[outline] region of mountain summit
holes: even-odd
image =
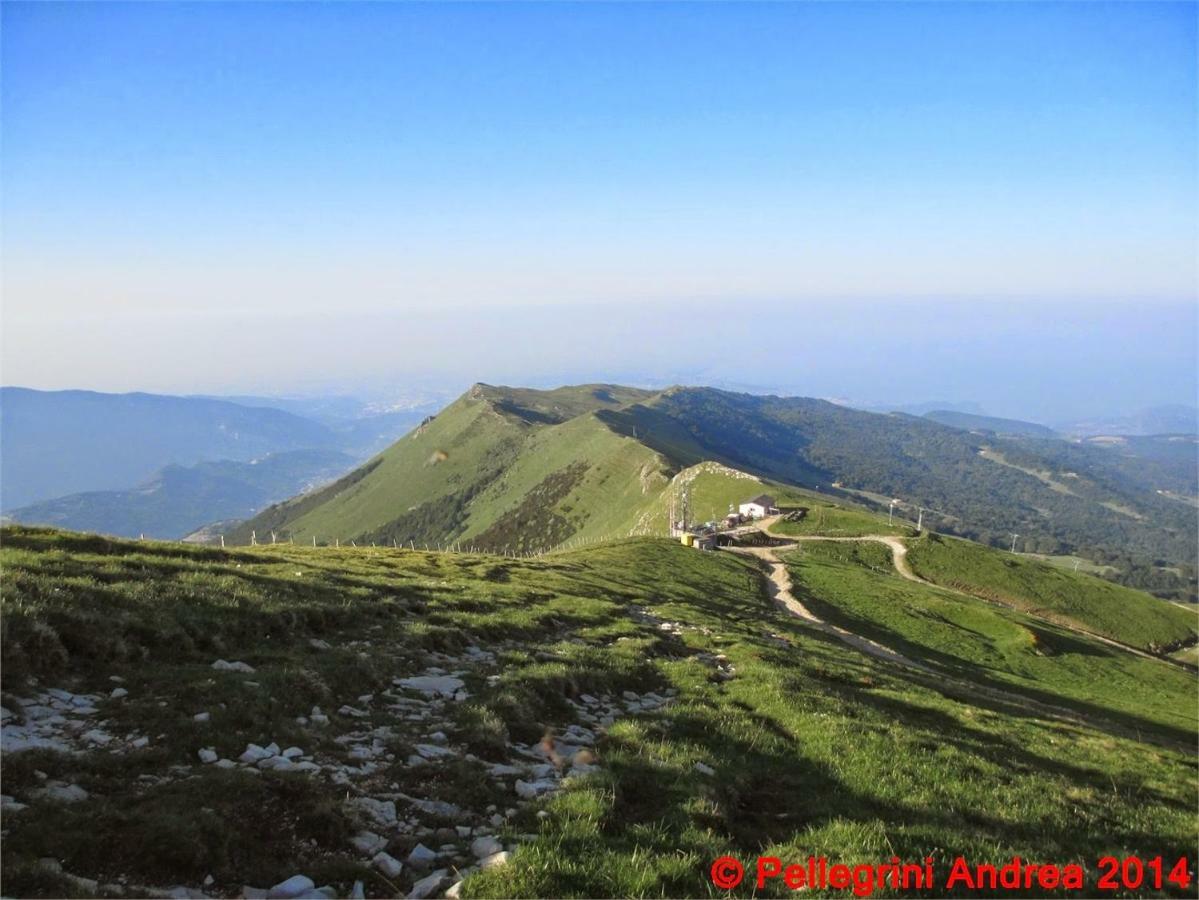
[[[813,490],[881,509],[895,496],[913,513],[923,505],[925,525],[1006,546],[1018,532],[1024,549],[1055,552],[1082,547],[1112,547],[1153,556],[1184,560],[1196,537],[1189,508],[1158,493],[1156,483],[1121,456],[1066,442],[972,433],[913,416],[864,412],[809,398],[748,395],[701,387],[671,387],[657,392],[602,383],[537,390],[479,384],[361,467],[329,486],[267,509],[229,535],[240,543],[272,533],[304,542],[457,543],[490,550],[522,552],[550,549],[574,541],[666,531],[669,508],[686,486],[693,519],[716,518],[769,483],[782,500],[801,505]]]

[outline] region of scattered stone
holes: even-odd
[[[325,640],[317,638],[313,638],[309,640],[309,646],[317,650],[327,650],[331,649],[331,645]]]
[[[447,675],[427,675],[400,679],[397,679],[395,683],[402,687],[420,692],[428,696],[435,696],[452,697],[464,686],[464,682],[459,678]]]
[[[201,748],[198,752],[198,757],[202,763],[206,764],[215,763],[220,758],[213,748]]]
[[[150,737],[142,736],[135,739],[131,742],[131,746],[136,749],[142,749],[149,745],[150,741]]]
[[[455,756],[457,754],[452,749],[442,746],[434,744],[417,744],[414,748],[420,756],[426,759],[436,759]]]
[[[425,900],[439,890],[449,875],[447,870],[441,869],[436,871],[416,882],[407,896],[408,900]]]
[[[128,690],[122,687],[118,687],[113,689],[110,694],[110,698],[115,699],[119,699],[128,695]]]
[[[382,874],[388,878],[393,879],[397,878],[402,872],[403,866],[401,862],[385,852],[379,852],[372,859],[373,864]]]
[[[504,865],[509,861],[511,854],[507,851],[501,851],[481,860],[479,864],[482,869],[489,869],[498,866]]]
[[[425,868],[432,864],[437,858],[438,854],[421,843],[418,843],[410,852],[406,860],[409,865],[418,868]]]
[[[552,791],[557,787],[556,783],[547,779],[529,782],[518,779],[515,783],[515,791],[520,798],[531,800],[536,798],[541,795]]]
[[[452,900],[458,900],[465,878],[454,883],[451,887],[446,890],[443,896]]]
[[[210,713],[206,711],[204,712],[198,713],[193,716],[193,720],[198,723],[204,723],[210,721]]]
[[[46,782],[44,786],[34,791],[35,795],[57,802],[68,803],[82,802],[88,799],[90,795],[85,789],[77,785],[52,780]]]
[[[369,716],[369,712],[347,705],[343,705],[338,711],[339,714],[350,717],[357,718],[363,718]]]
[[[384,801],[368,797],[359,797],[350,801],[349,805],[362,813],[375,824],[386,827],[393,827],[397,821],[397,815],[395,802],[391,800]]]
[[[20,811],[27,808],[27,804],[19,802],[13,797],[9,795],[0,795],[0,813],[6,814]]]
[[[349,900],[365,900],[364,885],[362,881],[359,880],[354,882],[353,886],[349,895]]]
[[[480,860],[493,855],[503,850],[503,846],[500,841],[493,836],[481,836],[472,841],[470,848],[471,853],[475,858]]]
[[[712,767],[702,762],[696,762],[694,766],[694,770],[706,776],[714,776],[716,773]]]
[[[387,844],[387,840],[372,831],[362,831],[355,835],[349,840],[352,847],[364,856],[373,856],[381,851]]]
[[[256,744],[250,743],[239,757],[239,761],[247,765],[251,765],[274,755],[271,751]]]
[[[214,670],[223,671],[235,672],[247,674],[253,674],[256,670],[246,663],[241,661],[235,661],[231,662],[219,659],[211,665]]]
[[[302,895],[311,891],[315,888],[315,883],[309,878],[303,875],[295,875],[272,887],[267,893],[268,900],[294,900]]]
[[[304,756],[304,751],[300,748],[292,746],[282,751],[281,756],[285,758],[292,759]]]

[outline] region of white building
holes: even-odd
[[[779,514],[773,497],[769,495],[759,495],[746,502],[739,505],[739,512],[742,516],[753,519],[763,518],[764,516]]]

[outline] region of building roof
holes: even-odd
[[[759,495],[747,501],[741,505],[756,504],[767,508],[775,506],[775,501],[772,496],[763,494],[764,495]]]

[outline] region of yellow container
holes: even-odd
[[[685,533],[680,536],[680,543],[685,546],[691,547],[694,543],[694,535],[689,533]]]

